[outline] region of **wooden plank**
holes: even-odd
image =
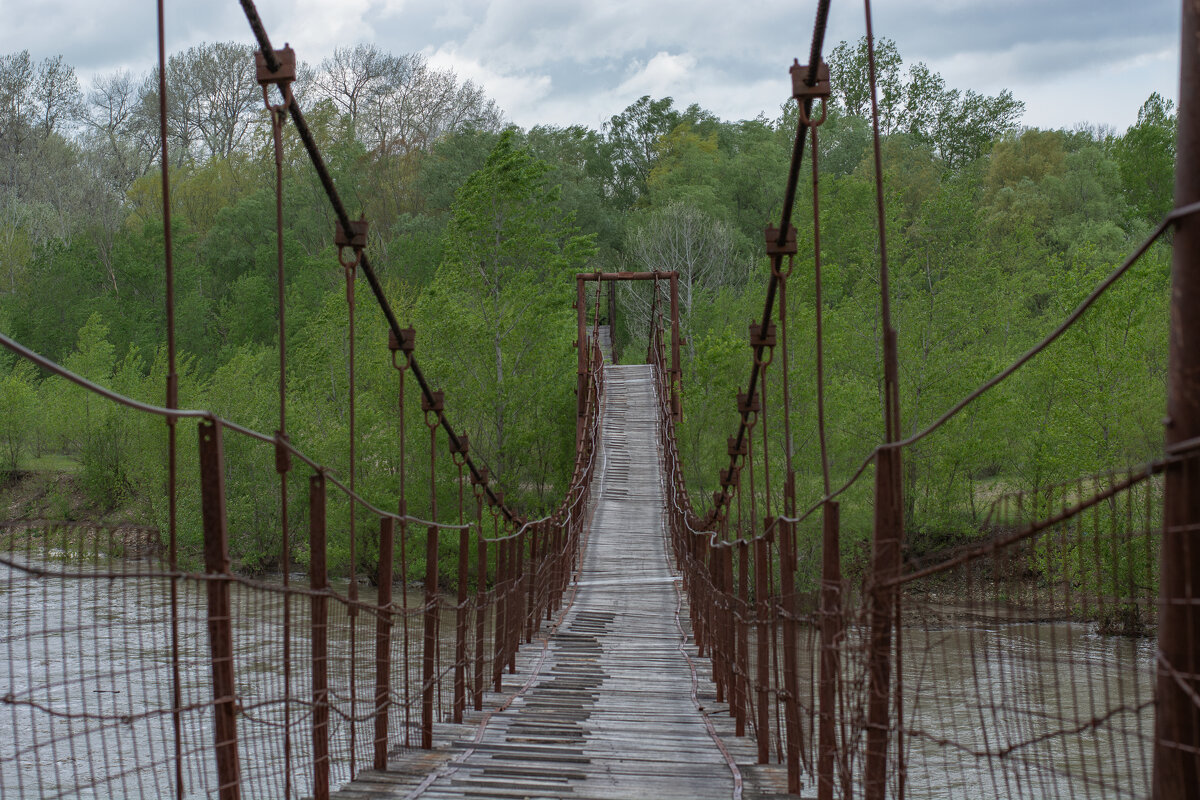
[[[463,800],[467,798],[658,798],[662,800],[734,797],[734,778],[692,697],[692,672],[682,649],[681,625],[687,631],[686,608],[678,594],[677,579],[669,571],[655,416],[657,400],[649,367],[607,367],[599,473],[593,486],[592,523],[572,603],[561,627],[550,633],[545,654],[536,642],[518,655],[518,675],[504,675],[504,692],[484,697],[493,704],[522,685],[536,657],[541,667],[529,690],[489,720],[479,743],[469,733],[444,749],[447,756],[431,782],[417,795],[425,800]],[[412,796],[421,776],[397,763],[406,774],[389,796],[373,776],[370,795],[339,793],[339,799]],[[726,707],[711,702],[714,687],[701,679],[700,704],[711,703],[714,724],[729,729],[719,717]],[[749,739],[727,741],[727,748],[749,765],[757,752]],[[776,777],[766,766],[763,787],[748,787],[747,798],[771,796]],[[699,675],[711,674],[703,659],[695,659]]]

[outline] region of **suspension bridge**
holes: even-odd
[[[125,398],[0,335],[8,350],[130,412],[166,421],[168,530],[49,521],[9,521],[0,526],[0,602],[6,623],[0,690],[0,797],[448,798],[987,797],[1200,797],[1200,619],[1194,587],[1200,576],[1200,321],[1192,312],[1199,292],[1200,104],[1196,89],[1200,10],[1185,1],[1175,210],[1045,339],[914,435],[901,436],[896,335],[890,316],[884,197],[875,124],[883,438],[844,486],[831,483],[825,439],[819,216],[814,212],[815,331],[789,327],[787,299],[798,249],[793,214],[805,154],[814,163],[829,79],[821,54],[829,2],[820,2],[807,66],[793,65],[791,94],[800,112],[779,225],[766,227],[763,245],[770,267],[762,314],[746,338],[747,379],[713,497],[692,499],[675,428],[685,413],[675,272],[578,274],[575,470],[553,513],[529,520],[513,507],[447,413],[446,397],[420,365],[416,331],[401,326],[371,265],[365,221],[350,218],[294,94],[296,54],[274,48],[251,0],[240,0],[258,47],[257,66],[279,153],[282,125],[292,123],[330,200],[347,288],[350,463],[355,464],[355,281],[365,278],[383,313],[397,380],[400,482],[387,507],[360,494],[352,468],[343,479],[287,436],[282,234],[279,243],[280,423],[275,433],[258,432],[204,410],[179,408],[174,346],[168,137],[161,137],[169,373],[162,406]],[[1175,254],[1166,446],[1148,465],[993,498],[994,535],[930,559],[904,558],[904,454],[1053,344],[1159,239],[1170,232]],[[242,437],[274,458],[283,524],[278,582],[236,575],[229,554],[225,443]],[[790,373],[799,337],[815,344],[819,436],[812,454],[823,463],[823,486],[808,498],[796,486]],[[601,286],[619,281],[647,282],[652,299],[645,365],[614,366]],[[859,489],[873,495],[872,549],[862,572],[842,571],[840,501]],[[182,468],[198,473],[204,569],[181,568],[177,540],[177,477]],[[1090,564],[1086,581],[1033,580],[1029,565],[1050,551],[1081,554]],[[420,598],[396,597],[396,561],[423,539],[426,572]],[[457,507],[437,511],[436,463],[447,458],[457,477]],[[328,574],[330,525],[346,526],[349,576]],[[406,405],[430,430],[427,452],[406,453]],[[375,574],[359,576],[356,548],[365,534],[379,547]],[[289,475],[309,480],[300,514],[289,514]],[[292,582],[293,540],[307,545],[306,581]],[[409,480],[404,464],[427,457],[429,486]],[[429,520],[409,514],[407,499],[428,491]],[[181,463],[180,436],[194,437],[194,463]],[[277,170],[277,217],[282,231],[282,172]],[[165,74],[160,1],[160,81]]]

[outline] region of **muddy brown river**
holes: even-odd
[[[1089,625],[1058,622],[903,630],[905,797],[929,799],[1148,797],[1153,733],[1153,640],[1098,635]],[[0,798],[144,798],[173,796],[175,759],[169,580],[165,578],[40,577],[0,564],[0,606],[5,622],[0,642]],[[310,683],[308,599],[292,597],[292,704],[284,703],[282,595],[276,580],[255,589],[234,583],[233,593],[239,740],[245,798],[284,798],[287,766],[282,742],[286,711],[292,732],[292,796],[309,797]],[[181,715],[184,797],[216,797],[217,781],[211,758],[211,677],[204,582],[182,579],[178,585]],[[358,706],[349,704],[350,646],[345,606],[330,604],[331,689],[337,706],[331,716],[330,745],[334,782],[350,779],[350,716],[370,717],[374,679],[374,617],[358,616],[355,668]],[[416,616],[409,634],[413,668],[406,691],[417,697],[420,633]],[[360,768],[371,764],[370,721],[359,724],[354,746]],[[391,729],[402,732],[418,722],[394,708]],[[403,652],[403,625],[396,625],[393,660]],[[444,635],[442,668],[452,657],[452,641]],[[453,636],[449,616],[443,615],[443,632]],[[449,711],[449,697],[442,695],[441,711]],[[402,698],[407,687],[392,687]]]

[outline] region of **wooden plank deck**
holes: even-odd
[[[613,348],[611,327],[608,325],[597,325],[597,338],[605,363],[608,364],[613,364]]]
[[[664,531],[653,380],[648,366],[607,367],[600,470],[594,486],[593,518],[572,605],[542,647],[536,642],[521,649],[517,674],[506,677],[505,695],[529,686],[504,710],[460,726],[438,726],[453,738],[438,751],[411,754],[390,765],[387,773],[368,772],[336,795],[341,800],[400,797],[448,800],[467,798],[574,798],[578,800],[736,798],[735,783],[755,759],[752,739],[732,739],[732,721],[715,702],[708,661],[691,656],[686,603],[669,568]],[[749,768],[759,787],[746,786],[746,799],[774,795],[778,769]],[[728,759],[716,742],[723,737]]]

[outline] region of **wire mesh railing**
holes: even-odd
[[[461,720],[466,707],[482,708],[484,692],[501,689],[502,672],[515,666],[515,653],[561,605],[583,529],[599,414],[599,381],[590,379],[586,433],[570,489],[554,515],[540,521],[509,523],[476,483],[474,519],[458,526],[390,514],[370,515],[380,535],[376,598],[357,597],[346,577],[331,577],[326,562],[331,477],[320,468],[310,478],[307,586],[242,577],[231,571],[223,494],[222,422],[209,417],[198,424],[206,570],[202,572],[171,570],[157,528],[20,520],[0,524],[0,602],[10,623],[4,638],[3,725],[8,733],[0,750],[0,785],[5,797],[320,796],[408,747],[430,747],[436,723]],[[394,597],[392,567],[406,546],[402,537],[393,547],[396,526],[425,526],[430,572],[420,597]],[[455,566],[450,576],[438,576],[438,563],[449,554]],[[178,677],[181,703],[171,701]],[[590,361],[600,373],[598,348]]]
[[[1198,199],[1182,191],[1175,211],[1047,337],[916,434],[901,436],[896,332],[891,323],[878,125],[875,130],[884,439],[841,488],[831,484],[825,433],[817,136],[831,88],[821,54],[829,3],[820,2],[808,66],[793,66],[793,94],[800,112],[779,227],[767,227],[764,247],[771,266],[761,319],[750,327],[751,367],[713,502],[692,503],[675,434],[681,411],[677,330],[669,357],[657,278],[648,358],[656,375],[669,533],[690,604],[692,631],[738,734],[755,735],[758,761],[785,763],[792,793],[816,787],[818,796],[916,797],[1195,797],[1200,782],[1200,669],[1195,641],[1196,524],[1187,491],[1199,482],[1193,426],[1174,399],[1168,451],[1136,471],[1083,476],[1071,482],[995,493],[972,542],[947,552],[905,557],[905,457],[1061,338],[1166,233],[1193,225]],[[171,521],[166,540],[153,528],[44,521],[0,522],[0,600],[10,625],[3,638],[7,672],[0,677],[0,795],[21,797],[328,797],[331,789],[407,748],[431,747],[438,722],[459,721],[516,668],[515,652],[559,609],[578,555],[596,451],[603,375],[596,327],[587,337],[580,308],[577,452],[569,489],[552,516],[529,522],[507,505],[417,363],[415,331],[400,328],[365,253],[365,223],[349,218],[291,91],[295,54],[274,50],[251,1],[242,2],[261,48],[258,68],[277,143],[285,117],[293,121],[336,214],[340,264],[347,282],[349,387],[355,387],[354,285],[364,275],[386,319],[398,379],[399,475],[395,513],[361,496],[353,467],[343,480],[292,444],[286,432],[284,304],[280,290],[280,427],[269,436],[205,412],[178,409],[173,347],[165,407],[137,402],[96,386],[1,336],[9,350],[109,401],[168,421]],[[812,160],[817,419],[822,489],[802,503],[796,487],[788,292],[798,247],[792,217],[807,143]],[[235,575],[229,552],[226,431],[263,449],[278,473],[282,547],[278,582]],[[181,421],[197,420],[195,464],[205,569],[180,569],[176,533],[176,434]],[[871,553],[859,563],[842,565],[840,502],[852,492],[872,494]],[[413,376],[429,441],[429,487],[417,487],[406,472],[406,375]],[[359,531],[376,547],[375,597],[361,598]],[[330,525],[350,544],[349,577],[329,574]],[[301,510],[287,508],[295,461],[304,464],[309,489]],[[438,515],[438,469],[456,478],[457,506]],[[425,583],[409,598],[407,558],[424,544]],[[303,583],[291,583],[291,534],[309,547]],[[408,494],[428,491],[430,520],[408,514]],[[164,213],[170,265],[170,207],[163,135]],[[353,390],[349,400],[351,465],[356,447]]]
[[[584,529],[599,428],[602,358],[598,347],[581,341],[580,423],[573,472],[559,504],[545,519],[525,520],[510,504],[446,414],[444,393],[434,390],[417,362],[416,331],[401,328],[377,280],[365,248],[365,222],[350,220],[290,87],[296,72],[293,52],[272,50],[252,2],[241,4],[263,49],[257,54],[258,75],[272,123],[278,168],[284,119],[292,119],[337,217],[335,239],[347,289],[348,464],[344,477],[306,454],[287,436],[287,373],[283,241],[278,234],[279,429],[267,435],[205,411],[179,409],[174,344],[168,159],[165,126],[162,133],[163,213],[166,236],[168,375],[165,406],[138,401],[94,384],[1,335],[0,344],[126,414],[167,421],[165,504],[170,507],[168,529],[42,521],[0,522],[0,598],[9,626],[2,639],[5,664],[0,683],[0,797],[328,797],[333,789],[410,748],[432,747],[437,726],[484,707],[486,693],[502,691],[504,673],[516,669],[516,652],[561,607]],[[365,276],[387,323],[387,343],[398,380],[395,449],[396,495],[385,504],[366,499],[357,482],[355,285]],[[239,576],[233,568],[228,502],[254,503],[279,543],[277,578]],[[269,473],[273,469],[279,486],[277,497],[233,498],[225,485],[233,471]],[[428,485],[419,486],[407,427],[418,418],[428,428]],[[203,569],[180,567],[179,522],[201,531]],[[282,170],[276,169],[277,233],[283,230]],[[427,520],[409,513],[409,501],[418,492],[429,509]],[[226,446],[237,442],[238,464],[226,458]],[[176,436],[196,419],[195,439]],[[410,577],[423,570],[424,581],[410,593]],[[307,544],[307,553],[296,559],[292,547]],[[163,73],[160,4],[160,78]]]
[[[648,357],[657,377],[671,539],[690,602],[696,645],[711,658],[718,699],[741,734],[756,736],[759,762],[785,764],[790,792],[849,797],[1195,797],[1200,790],[1200,693],[1197,689],[1194,532],[1200,517],[1186,510],[1194,476],[1195,433],[1181,433],[1179,411],[1171,411],[1166,452],[1132,471],[1080,476],[1066,483],[1035,482],[1024,491],[1002,481],[970,489],[972,507],[981,503],[954,546],[906,549],[906,532],[930,526],[929,513],[907,489],[909,463],[1025,366],[1040,359],[1167,234],[1193,224],[1196,196],[1177,192],[1176,208],[1040,342],[912,435],[901,434],[898,335],[890,318],[884,195],[878,121],[873,122],[880,295],[877,352],[884,438],[841,486],[832,483],[826,432],[818,132],[832,88],[820,56],[828,3],[819,3],[809,66],[792,66],[793,100],[800,107],[781,225],[765,231],[770,268],[762,316],[749,327],[750,377],[735,401],[738,421],[711,499],[690,497],[676,431],[680,415],[665,401],[676,385],[664,344],[668,324],[661,311],[652,320]],[[798,238],[791,221],[806,144],[810,144],[814,302],[812,330],[789,329],[789,295]],[[795,452],[796,378],[787,340],[798,335],[815,342],[811,455]],[[797,497],[797,458],[820,460],[816,497]],[[870,551],[854,550],[847,564],[843,504],[855,506],[854,533],[869,536]],[[1180,332],[1180,305],[1172,322],[1173,364],[1198,357],[1183,347],[1195,338]],[[1195,376],[1173,367],[1175,410],[1196,392]],[[872,116],[876,106],[870,3],[866,35]],[[1176,233],[1177,305],[1181,254]]]

